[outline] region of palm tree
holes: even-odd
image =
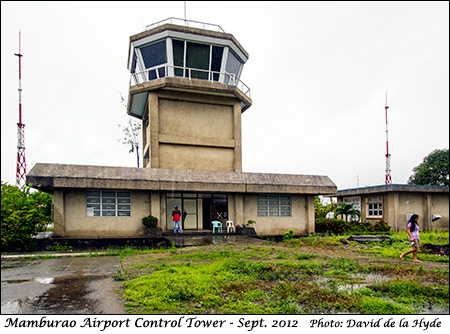
[[[342,203],[338,203],[335,212],[336,215],[341,215],[345,216],[345,219],[348,223],[348,219],[352,217],[352,216],[356,216],[360,217],[361,215],[360,211],[356,209],[353,208],[353,204],[349,204],[341,202]]]

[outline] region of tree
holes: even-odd
[[[140,149],[141,128],[141,124],[138,120],[132,119],[130,116],[128,119],[128,123],[126,126],[118,125],[122,130],[124,137],[118,141],[125,145],[130,145],[129,153],[136,152],[137,163],[137,167],[140,168],[140,154],[139,147]],[[126,107],[126,102],[122,95],[120,95],[121,100],[121,104]]]
[[[422,163],[417,166],[413,168],[413,173],[408,180],[407,184],[422,185],[449,186],[449,149],[436,149],[424,158]]]
[[[315,217],[316,219],[325,218],[329,212],[333,212],[334,208],[334,204],[332,199],[331,198],[331,203],[324,205],[321,201],[320,197],[319,196],[315,196],[314,198],[315,212]]]
[[[353,208],[353,204],[350,204],[341,202],[337,204],[337,207],[335,211],[336,217],[337,215],[341,215],[345,216],[345,220],[348,221],[350,217],[356,216],[360,217],[361,215],[360,211],[356,209]]]
[[[36,242],[33,238],[37,233],[46,230],[46,226],[51,220],[51,195],[38,191],[32,193],[30,188],[25,186],[22,189],[16,186],[12,186],[2,182],[1,185],[1,247],[2,251],[6,251],[18,249],[26,250],[35,248]]]

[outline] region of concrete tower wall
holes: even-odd
[[[144,167],[171,169],[194,170],[242,171],[241,114],[241,107],[239,99],[208,95],[193,94],[170,91],[157,91],[149,93],[147,114],[144,118],[143,130],[144,155],[150,158],[144,160]],[[150,126],[145,126],[147,118]]]

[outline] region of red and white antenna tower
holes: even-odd
[[[388,122],[387,111],[389,107],[388,108],[387,101],[387,92],[386,90],[385,109],[386,129],[386,156],[385,154],[386,160],[386,165],[385,180],[385,184],[392,184],[391,169],[391,165],[390,158],[391,156],[389,152],[388,133]]]
[[[19,59],[19,90],[18,88],[19,96],[19,122],[17,123],[18,129],[17,155],[16,181],[16,186],[22,186],[25,184],[26,172],[25,146],[24,133],[25,124],[22,123],[22,99],[21,76],[21,60],[22,56],[21,51],[21,34],[19,30],[19,53],[15,54]]]

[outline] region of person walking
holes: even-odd
[[[406,255],[412,253],[413,253],[413,261],[416,262],[420,263],[423,261],[418,260],[417,256],[417,252],[420,247],[420,241],[419,228],[418,221],[419,217],[417,214],[413,214],[410,218],[407,225],[407,232],[411,243],[412,249],[400,255],[400,259],[403,260]]]
[[[175,206],[173,211],[172,212],[174,227],[174,234],[176,234],[178,230],[181,235],[182,231],[182,230],[180,222],[181,218],[181,213],[178,209],[178,206]]]

